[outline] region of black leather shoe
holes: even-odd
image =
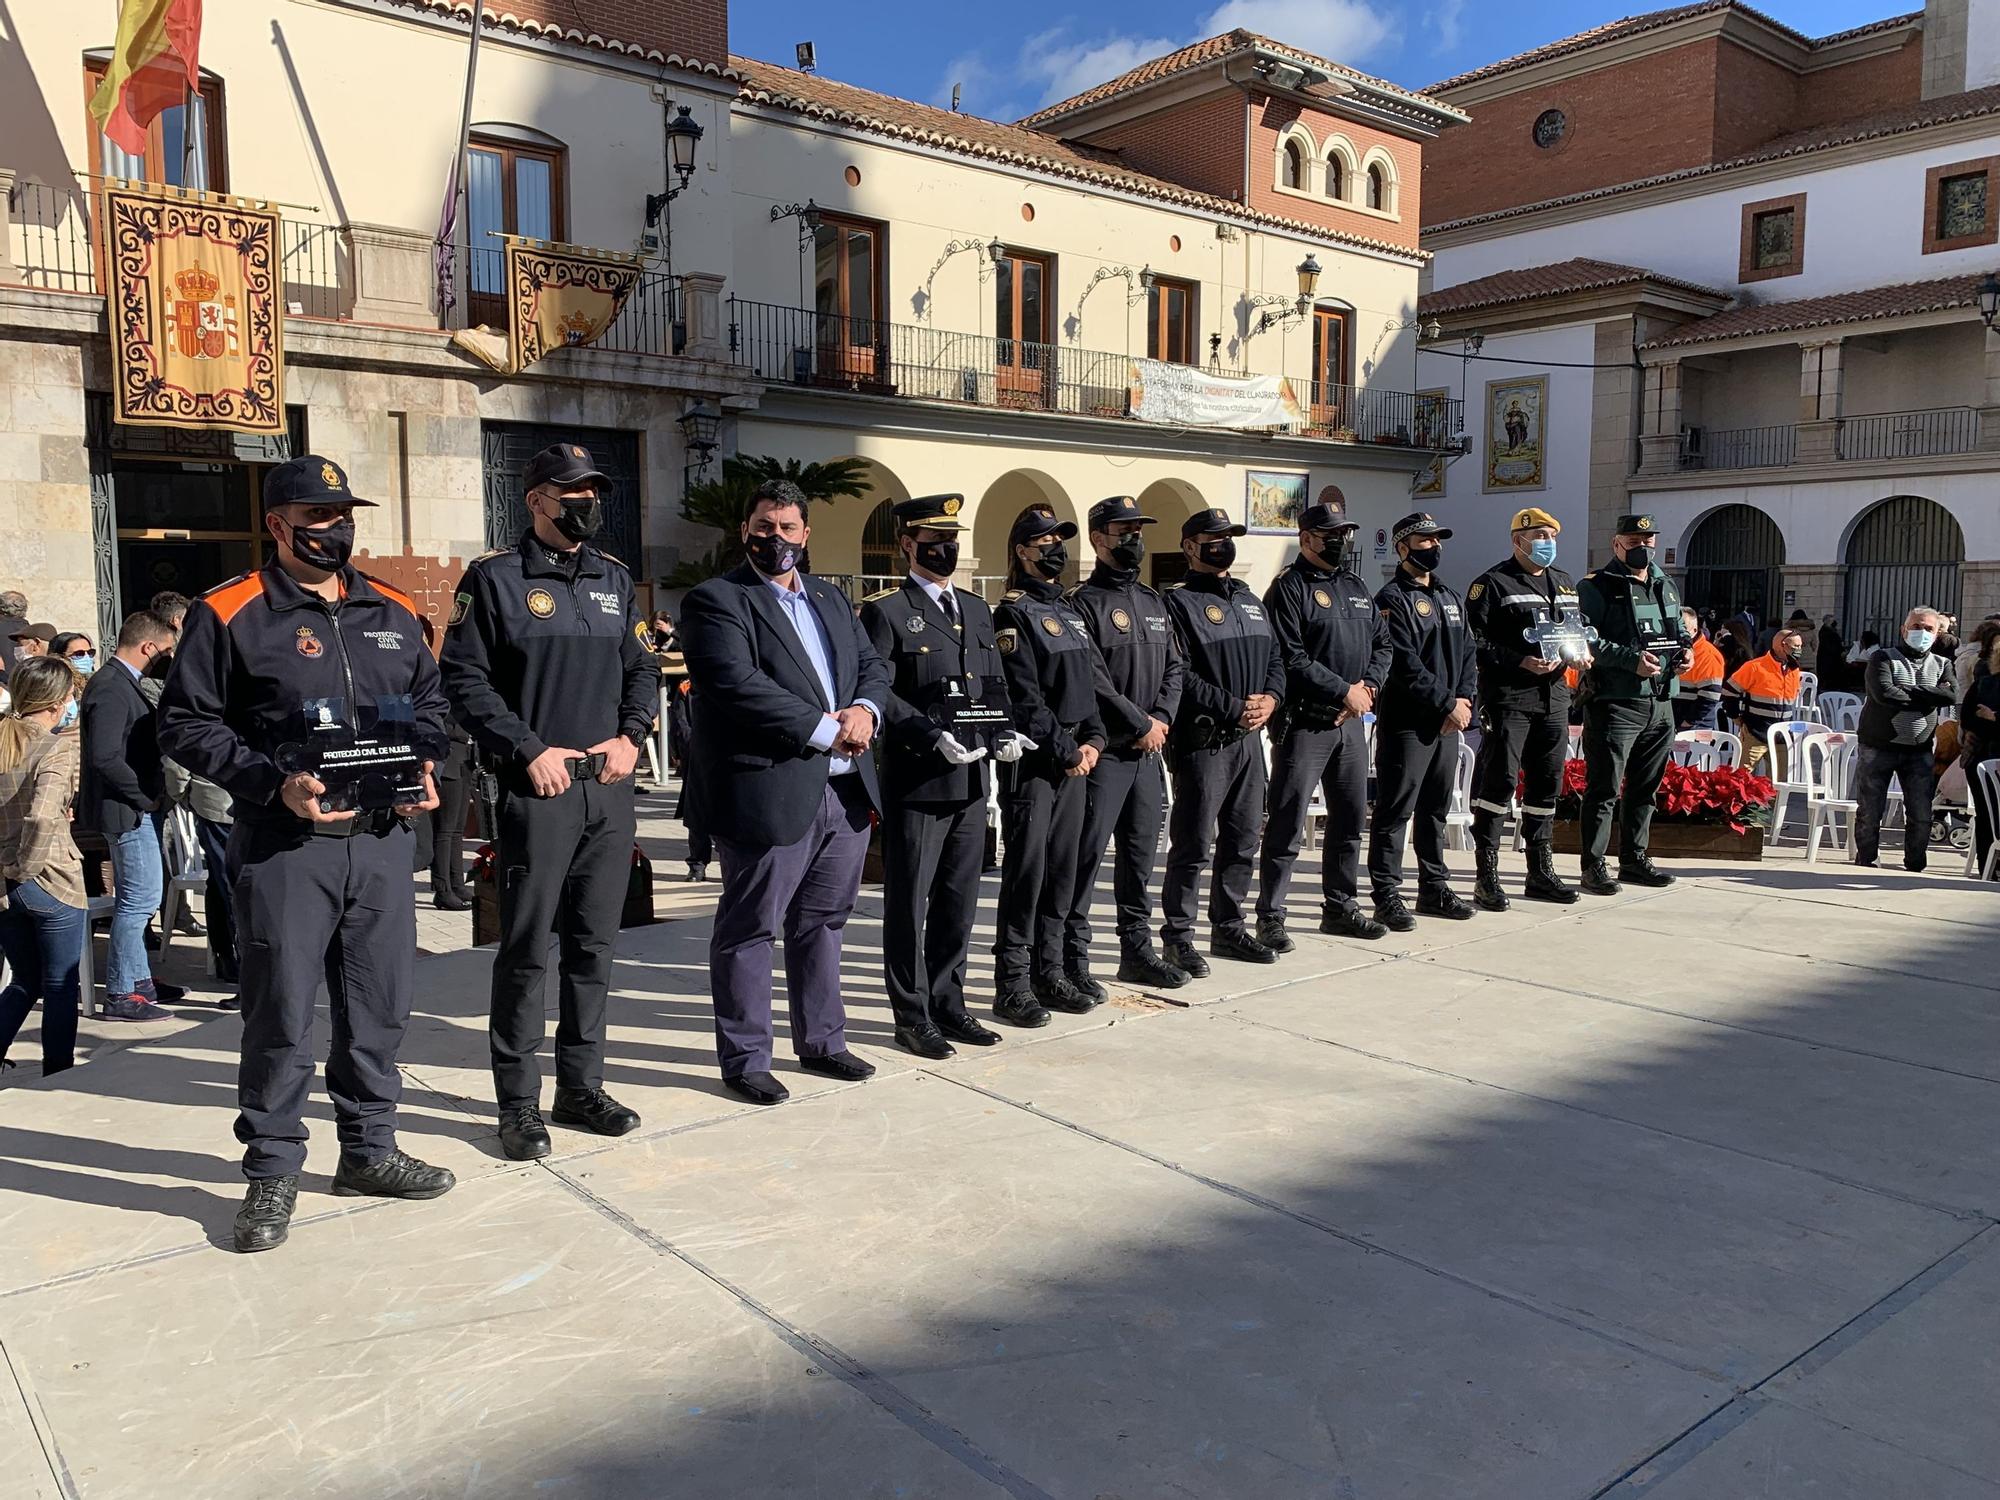
[[[240,1012],[240,997],[236,994],[232,993],[217,1001],[217,1009],[228,1012]]]
[[[337,1196],[366,1196],[422,1200],[439,1197],[456,1185],[455,1175],[447,1169],[423,1163],[399,1149],[392,1149],[386,1156],[370,1161],[362,1161],[342,1153],[332,1183],[332,1193]]]
[[[1367,940],[1378,940],[1386,936],[1389,930],[1385,924],[1368,915],[1357,906],[1329,909],[1323,912],[1320,927],[1321,933]]]
[[[176,1004],[184,1001],[188,993],[186,987],[156,979],[152,979],[150,999],[160,1004]]]
[[[942,1060],[955,1055],[955,1050],[939,1026],[927,1022],[917,1027],[898,1027],[893,1034],[895,1042],[906,1050],[922,1058],[933,1060]]]
[[[1212,955],[1247,963],[1270,964],[1277,962],[1278,954],[1254,937],[1246,928],[1217,928],[1211,934],[1209,951]]]
[[[1049,1011],[1040,1004],[1033,993],[1027,987],[1004,992],[995,1000],[993,1009],[996,1019],[1013,1026],[1029,1029],[1041,1028],[1050,1024],[1052,1017]]]
[[[1377,899],[1375,903],[1375,919],[1389,931],[1398,932],[1413,931],[1417,923],[1398,891]]]
[[[774,1106],[789,1100],[789,1090],[769,1072],[759,1071],[726,1077],[722,1080],[725,1088],[755,1104],[766,1106]]]
[[[1554,865],[1551,845],[1546,842],[1535,842],[1529,844],[1527,854],[1528,872],[1523,891],[1523,898],[1556,904],[1573,904],[1579,899],[1577,891],[1565,884],[1557,873]]]
[[[1097,1002],[1079,989],[1065,976],[1059,974],[1048,974],[1034,978],[1031,985],[1033,995],[1040,1004],[1050,1010],[1073,1014],[1085,1014],[1095,1008]]]
[[[1282,954],[1294,951],[1296,944],[1286,931],[1286,918],[1282,913],[1259,918],[1255,932],[1256,940],[1275,954]]]
[[[1108,993],[1101,984],[1092,977],[1086,968],[1080,967],[1065,969],[1064,977],[1070,986],[1090,1000],[1093,1005],[1103,1003],[1108,997]]]
[[[455,912],[469,910],[470,902],[456,892],[446,888],[435,889],[432,899],[436,909]]]
[[[621,1136],[638,1128],[642,1120],[635,1111],[621,1104],[601,1089],[568,1089],[558,1087],[550,1116],[556,1123],[581,1128],[604,1136]]]
[[[1604,860],[1585,860],[1582,865],[1579,883],[1581,890],[1589,894],[1607,896],[1618,894],[1623,889],[1618,881],[1612,877]]]
[[[1128,949],[1123,951],[1117,973],[1119,980],[1167,989],[1176,989],[1188,983],[1191,977],[1186,970],[1161,958],[1149,947],[1144,949]]]
[[[1619,880],[1624,883],[1651,888],[1664,888],[1675,883],[1676,877],[1657,868],[1642,854],[1635,860],[1621,860],[1619,870]]]
[[[1506,912],[1511,904],[1499,882],[1499,851],[1497,846],[1482,845],[1475,850],[1477,872],[1473,899],[1481,909],[1496,912]]]
[[[800,1057],[798,1061],[801,1070],[846,1082],[858,1082],[873,1077],[876,1072],[875,1066],[857,1057],[850,1051],[843,1051],[832,1054]]]
[[[1448,887],[1441,887],[1432,891],[1420,891],[1415,910],[1419,915],[1436,917],[1453,920],[1470,920],[1474,914],[1473,909]]]
[[[191,936],[205,936],[207,931],[205,925],[184,905],[177,915],[174,925],[174,932]]]
[[[296,1203],[299,1179],[296,1174],[250,1181],[243,1204],[233,1221],[233,1240],[235,1251],[248,1254],[275,1248],[285,1242]]]
[[[504,1108],[500,1111],[498,1133],[503,1152],[511,1160],[533,1160],[547,1156],[551,1149],[550,1137],[538,1107],[532,1104]]]
[[[980,1023],[968,1014],[961,1012],[944,1012],[935,1018],[934,1029],[949,1040],[980,1047],[996,1045],[1001,1041],[1000,1035]]]
[[[1167,962],[1183,971],[1193,980],[1210,977],[1211,968],[1192,943],[1187,941],[1164,943],[1164,954]]]
[[[1866,855],[1856,854],[1851,861],[1854,866],[1865,868],[1879,868],[1879,859],[1877,855],[1873,854]]]
[[[1927,849],[1917,848],[1905,854],[1903,862],[1903,867],[1906,871],[1914,873],[1924,873],[1927,868]],[[1674,878],[1669,875],[1668,880]]]

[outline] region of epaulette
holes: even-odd
[[[887,598],[901,591],[899,586],[893,586],[865,596],[862,602],[866,603]]]
[[[1005,591],[1002,596],[1002,602],[1012,602],[1022,598],[1025,594],[1025,590],[1017,588]]]
[[[630,566],[617,556],[601,548],[596,548],[598,555],[626,570],[629,574],[631,570]]]
[[[495,548],[484,552],[472,559],[472,563],[478,563],[514,553],[517,549],[511,548]]]
[[[259,576],[261,570],[252,569],[241,573],[206,590],[198,597],[204,599],[237,586]]]

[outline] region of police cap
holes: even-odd
[[[1051,534],[1065,541],[1077,535],[1077,528],[1074,523],[1058,519],[1051,510],[1033,509],[1023,514],[1014,524],[1010,532],[1010,546],[1023,545],[1039,537]]]
[[[1442,526],[1429,512],[1417,512],[1404,517],[1395,524],[1392,533],[1392,541],[1399,543],[1411,537],[1433,536],[1441,540],[1450,538],[1453,534],[1451,530]]]
[[[966,528],[959,518],[964,498],[956,493],[915,498],[896,504],[892,512],[899,527],[905,530],[926,529],[948,532],[960,532]]]
[[[290,503],[372,506],[376,503],[360,499],[351,492],[346,474],[338,465],[318,455],[309,454],[288,461],[268,471],[263,484],[263,508],[267,510]]]
[[[1298,528],[1302,531],[1322,532],[1358,529],[1359,523],[1347,518],[1338,505],[1322,501],[1305,508],[1298,518]]]
[[[1221,535],[1240,536],[1247,534],[1247,526],[1232,521],[1227,511],[1218,506],[1194,513],[1182,525],[1182,539],[1186,540],[1201,536],[1217,536]]]
[[[1094,532],[1104,532],[1113,524],[1124,522],[1137,522],[1143,525],[1156,524],[1157,518],[1142,513],[1135,499],[1129,496],[1116,496],[1101,500],[1091,507],[1088,517],[1089,529]]]
[[[608,477],[595,467],[587,448],[574,444],[555,444],[538,452],[529,459],[523,469],[522,480],[524,491],[531,491],[544,485],[552,484],[562,488],[580,487],[586,482],[605,483]]]
[[[1657,535],[1657,529],[1653,515],[1647,514],[1624,514],[1619,517],[1614,528],[1614,535]]]

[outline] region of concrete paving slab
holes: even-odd
[[[1469,1500],[1588,1494],[1726,1397],[1726,1386],[1340,1239],[937,1077],[913,1073],[777,1111],[727,1131],[704,1131],[608,1153],[570,1167],[588,1189],[770,1306],[864,1361],[1048,1496],[1388,1497]]]
[[[1569,1103],[1604,1115],[1811,1169],[1896,1196],[1987,1216],[2000,1210],[2000,1154],[1991,1149],[2000,1085],[1881,1059],[1599,1002],[1417,960],[1371,973],[1365,985],[1345,975],[1228,1004],[1229,1012],[1341,1045]],[[1617,959],[1618,946],[1580,939],[1565,947],[1563,973],[1600,973]],[[1823,992],[1825,1005],[1872,1004],[1873,985],[1848,982]]]
[[[0,1339],[0,1500],[66,1500],[29,1412],[30,1395],[23,1388],[4,1344]]]
[[[351,1500],[397,1497],[565,1495],[620,1500],[643,1494],[997,1497],[1003,1492],[888,1412],[702,1275],[643,1243],[539,1168],[468,1185],[436,1203],[379,1205],[298,1229],[282,1251],[248,1259],[219,1253],[153,1262],[0,1301],[0,1335],[34,1380],[62,1458],[83,1496],[223,1500],[275,1495]]]
[[[1268,1199],[1376,1245],[1636,1343],[1662,1356],[1745,1384],[1765,1377],[1832,1327],[1862,1311],[1968,1238],[1962,1220],[1780,1166],[1309,1042],[1210,1011],[1166,1016],[1077,1039],[1071,1045],[998,1057],[954,1076]],[[1246,1085],[1189,1095],[1180,1085],[1223,1058]]]

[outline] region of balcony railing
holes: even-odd
[[[1760,427],[1729,429],[1690,428],[1681,433],[1680,468],[1690,470],[1733,469],[1786,466],[1795,462],[1797,446],[1796,426],[1786,424]]]
[[[964,403],[975,406],[1122,419],[1130,418],[1133,356],[837,315],[731,297],[729,338],[732,359],[768,381],[799,386]],[[1312,386],[1303,422],[1278,424],[1272,431],[1388,446],[1430,448],[1453,437],[1462,425],[1462,402],[1357,386]]]
[[[682,353],[686,340],[681,279],[648,268],[617,317],[591,347],[625,353],[665,355]],[[482,248],[471,253],[470,322],[506,328],[504,286],[504,250]]]
[[[1887,460],[1974,452],[1979,440],[1979,413],[1974,407],[1962,406],[1928,410],[1847,417],[1840,422],[1839,455],[1844,460]]]

